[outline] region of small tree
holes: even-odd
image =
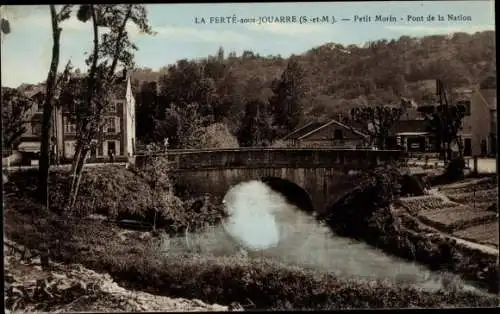
[[[123,66],[124,73],[133,66],[133,51],[138,49],[130,40],[126,30],[127,22],[132,21],[143,33],[153,34],[148,24],[147,13],[144,5],[128,5],[81,5],[77,15],[80,21],[84,22],[91,21],[93,33],[93,52],[85,62],[90,66],[89,73],[86,79],[86,87],[84,95],[83,107],[78,118],[77,135],[77,145],[72,167],[72,181],[68,199],[68,205],[71,210],[76,201],[84,164],[87,156],[90,151],[91,143],[102,125],[102,114],[112,99],[109,91],[119,82],[120,77],[115,73],[119,63]],[[98,27],[108,27],[111,32],[102,34],[100,43]]]
[[[362,130],[370,135],[371,145],[375,144],[380,149],[385,149],[386,147],[387,141],[391,127],[399,120],[402,114],[402,109],[400,108],[386,106],[380,105],[370,107],[367,106],[363,107],[356,107],[351,110],[351,116],[352,120],[360,124],[365,128]]]

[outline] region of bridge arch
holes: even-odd
[[[300,209],[308,213],[313,213],[315,210],[311,197],[307,191],[303,188],[292,181],[278,177],[269,176],[261,178],[261,181],[267,185],[273,190],[283,195],[288,202],[296,206]]]
[[[236,149],[198,150],[170,150],[164,157],[168,159],[172,177],[177,185],[188,187],[190,192],[201,193],[209,193],[222,199],[230,187],[242,182],[253,180],[266,180],[268,184],[274,185],[275,189],[283,189],[291,202],[298,202],[306,211],[311,210],[322,212],[331,200],[333,195],[339,195],[349,182],[356,182],[350,173],[397,161],[401,156],[401,151],[377,150],[310,148],[240,148]],[[135,159],[136,167],[140,169],[148,160],[147,156],[137,155]]]

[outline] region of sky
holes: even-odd
[[[480,31],[495,29],[494,1],[430,1],[338,2],[251,3],[187,4],[146,4],[149,20],[156,36],[140,34],[133,24],[128,29],[139,50],[135,53],[136,66],[158,69],[182,59],[193,59],[215,54],[220,46],[227,53],[233,51],[240,55],[245,50],[250,50],[263,56],[279,54],[284,57],[294,54],[301,54],[312,48],[331,42],[347,45],[352,44],[361,45],[366,42],[381,39],[396,39],[404,35],[415,37],[458,32],[474,33]],[[49,5],[33,5],[13,6],[2,6],[2,13],[11,23],[11,34],[2,35],[1,50],[1,74],[2,86],[16,87],[23,83],[35,84],[46,79],[51,57],[52,41]],[[91,50],[91,23],[80,23],[73,14],[72,18],[62,23],[60,71],[69,59],[76,68],[86,71],[85,52]],[[296,17],[296,23],[240,23],[241,19],[273,18],[281,16]],[[448,14],[470,16],[471,21],[426,21],[429,15],[436,16],[440,14],[447,19]],[[237,23],[210,23],[210,17],[236,16]],[[324,16],[335,17],[336,23],[312,23],[313,18]],[[396,22],[374,22],[375,15],[396,16]],[[408,21],[408,15],[424,17],[424,21]],[[371,22],[355,21],[355,17],[371,16]],[[308,22],[300,23],[302,15],[307,17]]]

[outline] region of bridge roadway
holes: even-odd
[[[230,187],[241,182],[258,179],[263,179],[267,182],[272,182],[273,188],[282,191],[288,199],[303,205],[305,210],[312,210],[323,211],[335,195],[352,183],[352,170],[361,170],[383,165],[397,161],[404,155],[400,150],[370,150],[348,149],[308,148],[236,148],[238,149],[196,150],[168,150],[166,154],[162,154],[169,160],[173,178],[177,185],[184,188],[191,193],[210,193],[222,198]],[[143,166],[147,159],[147,155],[136,155],[133,161],[139,168]]]

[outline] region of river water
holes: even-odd
[[[224,206],[230,217],[221,225],[195,234],[188,234],[184,237],[170,239],[164,238],[162,246],[166,254],[193,253],[216,256],[239,255],[243,258],[266,259],[274,259],[286,264],[297,265],[331,273],[339,277],[367,280],[376,279],[411,285],[420,289],[434,291],[441,289],[460,289],[482,293],[482,291],[462,281],[457,275],[433,272],[421,265],[390,256],[364,243],[335,235],[325,226],[319,224],[315,219],[287,203],[282,195],[274,191],[260,181],[248,181],[235,186],[228,191],[224,199]]]

